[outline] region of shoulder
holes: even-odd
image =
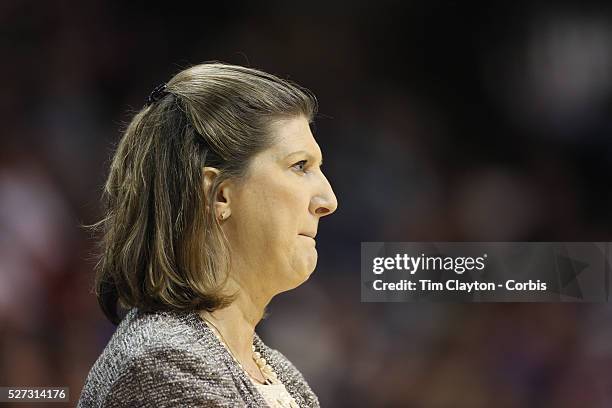
[[[187,313],[162,312],[158,313],[142,313],[133,309],[123,320],[90,372],[81,396],[80,406],[118,407],[123,406],[148,406],[199,405],[225,407],[235,406],[236,390],[230,374],[216,354],[205,331],[199,330],[193,316]]]
[[[170,347],[156,347],[149,348],[133,358],[122,367],[107,393],[102,406],[109,407],[138,406],[154,406],[158,407],[169,406],[196,406],[229,407],[237,406],[239,398],[235,389],[232,379],[223,373],[217,365],[210,363],[209,359],[203,359],[193,353],[183,349]]]

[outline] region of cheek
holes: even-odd
[[[274,274],[279,273],[286,273],[307,275],[313,271],[317,261],[317,254],[313,244],[298,235],[306,228],[312,228],[313,220],[310,219],[308,189],[292,174],[275,174],[251,180],[248,189],[238,196],[237,238],[246,254],[253,264],[257,264]]]
[[[273,183],[269,182],[262,186],[257,195],[257,201],[258,211],[261,215],[264,222],[271,221],[280,233],[289,228],[297,228],[298,223],[308,214],[308,200],[303,191],[290,183],[277,181]]]
[[[290,186],[285,183],[267,181],[263,183],[254,183],[247,193],[240,197],[239,217],[238,221],[240,225],[241,234],[261,240],[257,246],[265,246],[270,250],[275,246],[285,246],[293,242],[299,232],[300,221],[308,214],[308,204],[306,200],[295,187]]]
[[[317,261],[317,254],[314,243],[298,234],[308,225],[305,219],[308,215],[308,206],[304,196],[299,194],[301,192],[286,187],[282,187],[277,190],[270,191],[265,201],[266,205],[270,210],[269,216],[261,227],[261,231],[267,236],[262,239],[267,241],[266,249],[262,251],[269,258],[269,262],[274,264],[270,269],[278,269],[293,276],[291,280],[295,280],[295,274],[307,276],[313,271]]]

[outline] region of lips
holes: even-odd
[[[316,233],[303,233],[299,234],[299,235],[307,237],[314,239],[315,239],[316,235]]]

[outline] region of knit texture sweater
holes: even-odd
[[[265,401],[245,372],[240,368],[230,354],[196,312],[159,311],[153,312],[143,312],[134,308],[129,311],[118,326],[116,331],[90,371],[78,402],[78,407],[220,407],[268,407]],[[301,408],[319,407],[319,402],[302,375],[287,358],[277,351],[266,346],[256,333],[253,338],[255,348],[266,360]]]

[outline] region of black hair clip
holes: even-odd
[[[146,100],[145,107],[149,106],[153,103],[156,102],[162,98],[169,93],[166,89],[167,85],[165,83],[158,85],[150,94]]]

